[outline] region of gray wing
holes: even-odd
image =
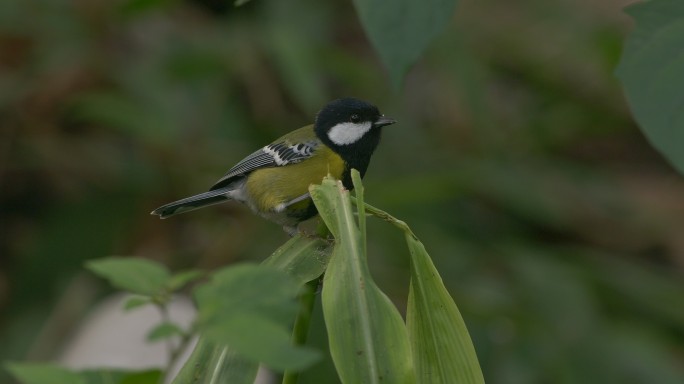
[[[257,169],[264,168],[284,166],[297,163],[312,156],[316,148],[320,145],[320,141],[315,140],[297,143],[279,142],[270,144],[256,151],[245,158],[233,167],[219,180],[214,185],[210,190],[218,189],[226,186],[232,182],[235,177],[243,176]]]

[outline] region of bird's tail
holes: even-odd
[[[220,203],[231,200],[230,191],[225,188],[215,190],[203,193],[179,200],[162,206],[151,212],[152,215],[158,215],[162,219],[178,214],[198,209],[203,207]]]

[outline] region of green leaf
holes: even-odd
[[[393,84],[398,88],[404,76],[408,70],[420,57],[433,39],[442,33],[452,18],[456,4],[456,0],[397,0],[390,2],[379,0],[353,0],[365,31],[387,69]]]
[[[650,141],[680,172],[684,174],[684,106],[684,57],[681,53],[681,48],[684,44],[684,2],[677,0],[659,0],[638,3],[627,8],[627,12],[636,20],[636,28],[627,39],[620,62],[616,73],[623,85],[629,105],[636,120]]]
[[[259,364],[255,360],[251,360],[239,355],[232,349],[230,349],[226,346],[209,341],[206,337],[201,337],[194,349],[191,355],[178,374],[174,379],[173,384],[186,384],[190,383],[197,384],[227,383],[236,384],[253,384],[257,374]]]
[[[169,322],[162,322],[150,330],[146,337],[149,342],[154,342],[170,338],[170,337],[179,336],[183,335],[185,332],[177,324]]]
[[[407,332],[400,314],[388,298],[381,292],[372,279],[366,262],[365,247],[361,242],[362,236],[355,222],[348,193],[340,183],[326,177],[321,185],[310,187],[310,192],[321,215],[336,239],[336,244],[324,278],[322,297],[323,310],[329,337],[330,352],[342,382],[353,383],[411,383],[415,381]]]
[[[461,383],[465,384],[484,383],[482,374],[474,348],[465,324],[455,304],[451,298],[422,243],[406,232],[406,239],[411,255],[411,281],[407,314],[407,324],[418,381],[433,383]]]
[[[318,358],[317,352],[304,348],[298,348],[291,345],[288,330],[291,322],[298,308],[296,300],[300,287],[290,276],[272,267],[245,264],[225,268],[215,273],[210,282],[196,289],[195,294],[198,305],[198,326],[209,341],[228,346],[241,355],[264,364],[276,370],[299,370],[311,364]]]
[[[22,384],[158,384],[161,377],[161,371],[156,369],[141,371],[128,371],[117,369],[109,369],[87,370],[81,372],[77,372],[49,363],[17,363],[14,362],[5,364],[5,368]]]
[[[170,121],[168,114],[162,114],[162,108],[157,104],[158,100],[151,100],[116,91],[94,91],[81,93],[71,100],[71,111],[77,120],[106,126],[110,128],[135,137],[143,141],[159,145],[166,145],[173,141],[177,134],[173,121]]]
[[[101,369],[99,370],[88,370],[81,372],[82,377],[84,377],[87,384],[158,384],[162,375],[161,371],[157,369],[133,372],[115,369]]]
[[[155,384],[159,383],[162,376],[162,371],[158,370],[148,370],[148,371],[128,373],[119,381],[119,384]]]
[[[263,265],[270,266],[285,272],[293,278],[301,285],[317,278],[322,275],[326,268],[331,254],[332,248],[329,243],[320,238],[315,238],[298,235],[288,241],[263,262]]]
[[[87,384],[86,380],[78,373],[58,366],[53,364],[43,363],[21,363],[13,362],[5,364],[6,369],[19,381],[23,384]]]
[[[189,271],[184,271],[174,274],[170,279],[167,284],[167,290],[171,292],[176,291],[182,288],[186,285],[192,282],[201,278],[204,274],[204,272],[200,270],[187,270]]]
[[[86,262],[86,267],[96,274],[108,280],[114,287],[134,293],[143,295],[152,296],[162,293],[170,277],[170,273],[166,267],[156,262],[149,260],[137,258],[130,258],[110,257],[102,259]]]
[[[222,319],[214,325],[204,328],[204,333],[209,339],[229,346],[238,353],[252,360],[261,362],[270,368],[280,371],[291,370],[296,371],[304,369],[317,361],[320,356],[317,351],[304,347],[296,347],[291,344],[290,331],[286,326],[266,317],[242,312]]]
[[[127,311],[138,308],[145,305],[152,303],[152,301],[150,297],[144,296],[132,296],[127,298],[127,299],[124,303],[123,308],[126,312]]]
[[[239,384],[253,384],[259,364],[238,354],[233,350],[224,345],[209,341],[206,337],[202,337],[194,349],[189,359],[184,365],[174,381],[175,384],[194,383],[216,383],[227,382]],[[319,238],[313,238],[297,235],[274,252],[263,264],[286,273],[301,285],[319,277],[325,270],[332,249],[327,242]]]

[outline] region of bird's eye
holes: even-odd
[[[354,123],[358,123],[360,120],[360,116],[357,114],[352,114],[350,117],[350,121]]]

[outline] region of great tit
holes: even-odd
[[[299,223],[315,216],[317,211],[308,193],[309,185],[321,182],[324,177],[329,174],[341,181],[347,190],[353,188],[350,171],[356,168],[364,176],[373,153],[379,143],[382,127],[393,124],[397,121],[380,114],[376,106],[356,98],[341,98],[333,101],[324,106],[316,116],[314,124],[292,131],[248,156],[234,166],[206,192],[167,204],[156,209],[151,213],[163,219],[181,213],[234,199],[247,205],[257,214],[281,225],[290,236],[296,234]]]

